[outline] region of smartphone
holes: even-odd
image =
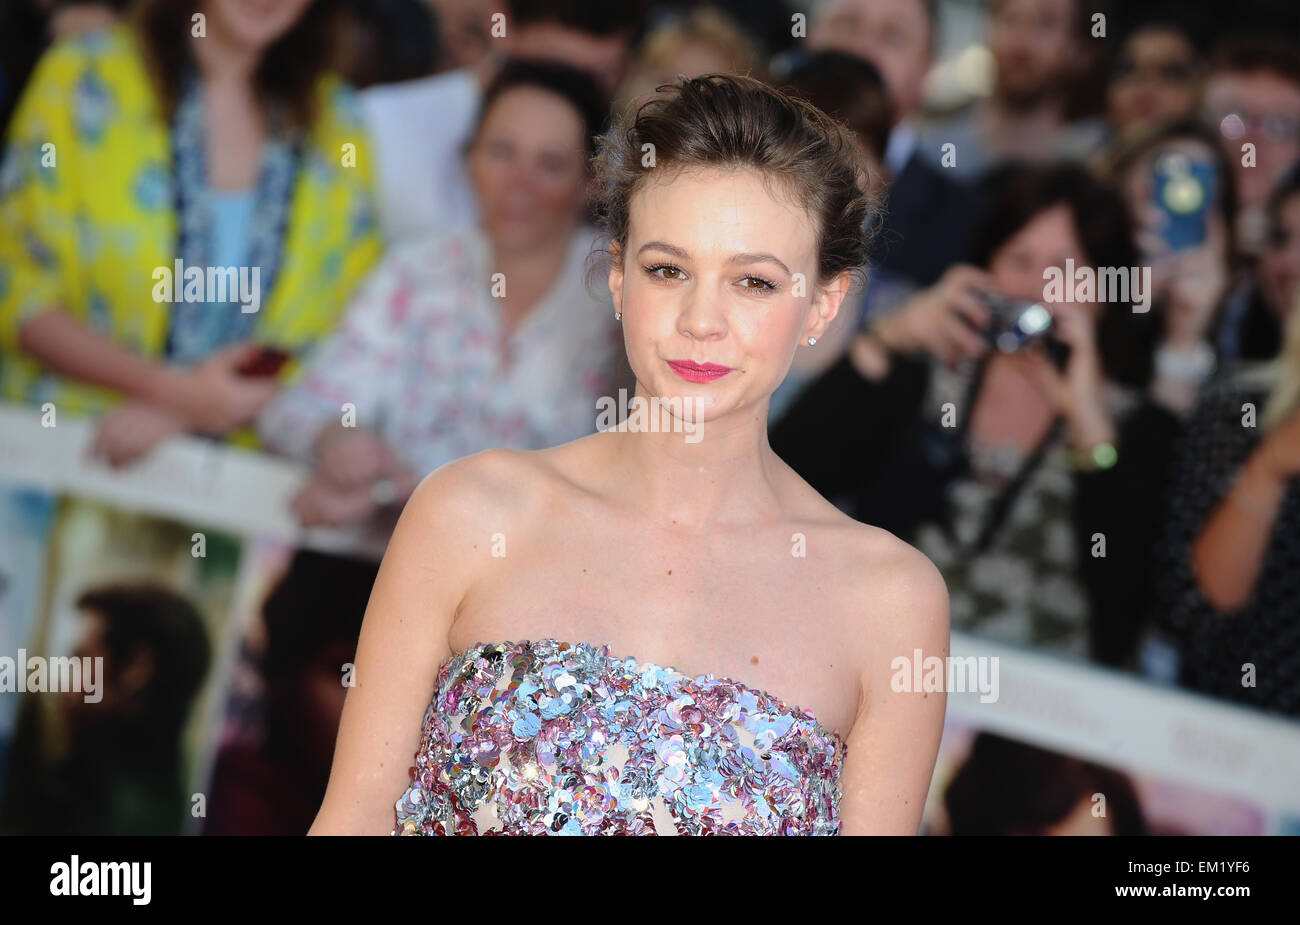
[[[1153,166],[1153,197],[1155,205],[1165,216],[1162,237],[1172,251],[1179,251],[1202,244],[1206,239],[1209,210],[1217,193],[1217,167],[1212,161],[1192,158],[1180,153],[1171,152],[1157,158]]]
[[[276,347],[260,346],[237,370],[240,375],[250,377],[275,377],[291,357],[291,353]]]

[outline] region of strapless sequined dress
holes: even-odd
[[[673,669],[610,655],[609,647],[544,640],[478,644],[440,665],[433,699],[426,712],[409,786],[397,802],[394,835],[831,835],[839,834],[840,776],[847,747],[837,732],[823,727],[811,713],[790,707],[766,692],[708,674],[691,678]]]

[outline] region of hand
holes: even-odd
[[[315,445],[316,475],[337,489],[347,491],[369,487],[379,479],[392,477],[402,469],[402,465],[385,441],[372,431],[329,424],[320,432]]]
[[[303,526],[339,526],[361,520],[373,514],[379,507],[372,494],[368,485],[348,489],[340,488],[316,475],[302,487],[291,503],[291,508]]]
[[[110,466],[117,468],[142,458],[167,437],[185,431],[185,423],[174,415],[158,407],[139,402],[133,402],[107,412],[99,419],[90,451],[92,457],[105,459]]]
[[[193,367],[177,373],[161,399],[167,408],[187,422],[193,430],[221,436],[251,422],[279,388],[277,379],[241,376],[237,370],[259,350],[255,344],[245,342],[221,349]]]
[[[1286,481],[1300,476],[1300,410],[1297,410],[1268,434],[1252,456],[1252,462],[1256,464],[1262,472],[1280,481]]]
[[[1034,345],[1007,356],[1007,360],[1037,385],[1054,409],[1066,420],[1071,445],[1087,450],[1101,443],[1115,443],[1116,431],[1104,399],[1104,375],[1096,342],[1095,327],[1084,306],[1074,303],[1053,303],[1051,307],[1057,339],[1070,346],[1070,354],[1064,373],[1057,369],[1041,345]]]
[[[967,265],[956,265],[948,270],[938,282],[909,299],[903,306],[874,323],[872,330],[891,352],[904,353],[925,350],[943,362],[953,366],[963,358],[980,356],[988,350],[987,344],[977,331],[990,322],[989,310],[974,293],[978,289],[996,290],[992,277],[983,271]]]
[[[325,525],[330,526],[343,526],[368,518],[384,507],[404,505],[420,480],[413,471],[403,467],[390,476],[394,495],[390,501],[382,502],[376,495],[374,482],[358,484],[348,487],[343,487],[316,474],[305,484],[292,501],[291,508],[303,526]]]

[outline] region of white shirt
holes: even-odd
[[[903,170],[915,151],[918,143],[917,131],[910,122],[901,122],[893,128],[888,139],[882,159],[884,164],[896,178]]]
[[[360,92],[375,159],[381,232],[389,245],[416,240],[477,223],[477,205],[464,168],[463,149],[471,137],[483,95],[473,69],[465,68],[426,78],[375,87]]]

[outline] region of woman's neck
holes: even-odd
[[[236,44],[220,32],[219,28],[208,28],[206,36],[190,36],[192,54],[202,78],[206,83],[217,85],[243,85],[251,87],[261,59],[261,51]]]
[[[1037,445],[1050,428],[1056,416],[1055,410],[1033,381],[1003,359],[1002,355],[995,353],[989,361],[973,411],[970,436],[975,443],[988,447],[994,447],[1012,444],[1026,451]]]
[[[714,420],[702,421],[706,410],[698,404],[673,404],[671,414],[648,399],[642,386],[637,384],[635,399],[629,400],[629,431],[611,433],[609,469],[618,497],[631,500],[641,514],[668,528],[701,530],[733,527],[766,519],[778,504],[776,483],[782,464],[770,447],[767,435],[767,402],[742,407]],[[642,429],[652,420],[655,430],[633,429],[634,402],[640,400],[643,410]]]
[[[535,247],[516,249],[502,249],[491,243],[490,274],[500,273],[505,282],[505,295],[501,297],[503,313],[509,325],[513,326],[539,303],[551,289],[563,271],[575,227],[566,233],[554,235]]]

